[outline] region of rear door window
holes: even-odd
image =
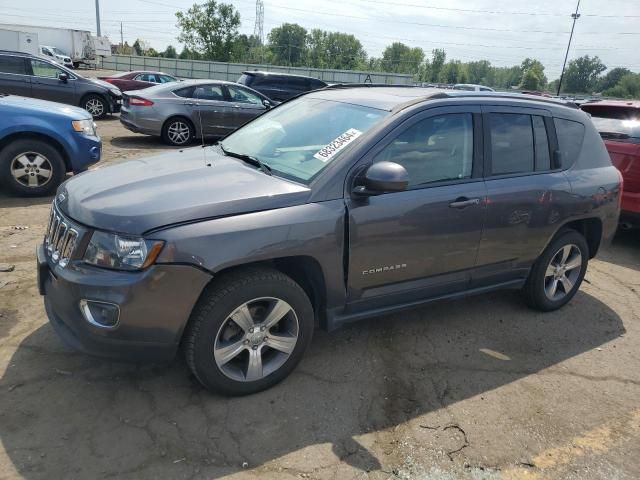
[[[534,142],[531,116],[524,114],[500,113],[490,113],[491,151],[492,174],[496,175],[533,172],[535,167],[534,160]]]
[[[20,57],[8,56],[0,56],[0,73],[4,73],[25,75],[27,74],[26,69],[24,58]]]

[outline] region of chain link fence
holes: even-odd
[[[243,71],[256,70],[304,75],[316,78],[329,83],[373,83],[411,85],[413,80],[411,75],[390,73],[325,69],[248,64],[228,63],[140,56],[118,55],[112,55],[111,57],[103,58],[101,68],[109,70],[121,71],[144,70],[157,70],[183,78],[216,79],[214,80],[237,81]]]

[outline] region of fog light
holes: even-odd
[[[112,328],[116,327],[119,319],[119,306],[111,303],[87,300],[80,300],[80,308],[86,320],[93,325],[103,328]]]

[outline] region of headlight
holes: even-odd
[[[94,231],[84,256],[84,261],[97,266],[121,270],[138,270],[146,268],[154,262],[162,249],[164,242],[139,238],[127,237],[98,231]]]
[[[97,136],[96,129],[96,124],[90,119],[86,119],[84,120],[76,120],[72,121],[72,126],[75,131],[82,133],[89,136]]]

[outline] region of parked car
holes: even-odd
[[[453,87],[454,90],[472,91],[476,91],[493,92],[494,90],[492,88],[480,85],[472,84],[455,84]]]
[[[625,229],[640,227],[640,101],[621,101],[606,100],[581,104],[581,108],[591,115],[592,119],[604,142],[610,155],[612,162],[622,173],[624,181],[624,188],[622,199],[621,226]]]
[[[101,153],[101,141],[97,134],[94,121],[85,110],[56,103],[4,94],[0,94],[0,188],[19,195],[35,196],[52,194],[65,177],[66,172],[78,173],[86,170],[88,166],[99,161]]]
[[[64,67],[73,68],[73,63],[70,57],[65,53],[55,47],[49,46],[44,46],[40,45],[40,54],[44,56],[49,57],[53,62],[66,66]]]
[[[336,87],[309,93],[268,111],[212,147],[181,150],[152,159],[117,164],[72,179],[61,186],[52,207],[51,226],[38,250],[39,285],[51,323],[61,336],[83,350],[101,355],[171,358],[182,344],[190,368],[205,387],[228,394],[248,394],[273,386],[292,371],[310,342],[316,321],[328,330],[365,317],[386,314],[435,300],[506,288],[520,289],[528,306],[544,311],[556,310],[570,301],[580,286],[590,260],[617,229],[621,178],[588,116],[576,107],[528,96],[489,94],[392,87]],[[74,232],[70,241],[55,234],[59,227]]]
[[[146,71],[133,71],[120,73],[109,76],[97,77],[100,79],[118,87],[123,92],[133,90],[141,90],[155,85],[179,81],[179,79],[175,77],[162,72]]]
[[[85,78],[61,65],[47,59],[24,53],[0,50],[0,93],[4,93],[42,99],[81,107],[88,111],[95,118],[101,118],[110,113],[115,113],[120,110],[122,94],[115,86],[99,80]]]
[[[258,71],[244,71],[238,80],[238,83],[245,85],[261,93],[277,102],[281,102],[308,91],[324,88],[328,85],[324,82],[312,77],[281,73]]]
[[[137,91],[125,92],[120,118],[121,123],[128,129],[134,132],[161,137],[167,144],[179,146],[188,145],[195,138],[220,138],[227,135],[251,119],[263,113],[273,105],[269,98],[245,86],[230,82],[206,80],[191,80],[178,83],[164,84]]]

